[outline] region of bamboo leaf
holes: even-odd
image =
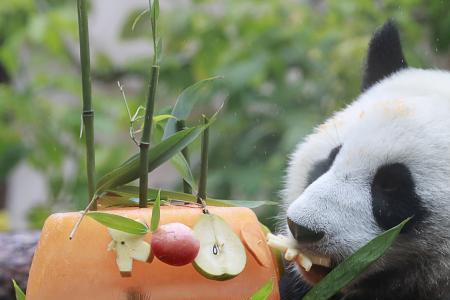
[[[197,127],[189,128],[178,132],[150,149],[148,153],[148,171],[150,172],[172,157],[197,138],[206,127],[207,126],[199,126]],[[96,195],[109,188],[126,184],[138,178],[139,178],[139,153],[133,156],[120,166],[102,177],[98,182]]]
[[[328,299],[338,292],[349,283],[369,267],[373,263],[383,255],[392,244],[400,232],[403,227],[411,218],[408,218],[396,226],[388,230],[376,237],[350,256],[335,268],[322,280],[309,291],[303,300],[324,300]]]
[[[173,115],[167,114],[161,114],[163,115],[159,115],[153,116],[153,125],[155,125],[159,122],[169,119],[174,118],[172,119],[176,119]]]
[[[253,295],[248,299],[251,300],[264,300],[268,299],[272,292],[273,288],[273,279],[271,279]]]
[[[209,136],[209,128],[206,128],[202,135],[201,142],[201,152],[200,173],[199,180],[197,197],[199,201],[206,199],[207,180],[208,170],[208,158]],[[207,117],[203,115],[202,117],[205,125],[209,124],[209,121]]]
[[[158,190],[158,193],[156,198],[153,204],[152,214],[151,221],[151,231],[154,232],[156,231],[159,225],[160,217],[160,190]]]
[[[190,166],[190,156],[188,147],[187,147],[182,150],[180,155],[181,155],[186,170],[192,175],[192,174]],[[193,192],[195,184],[195,180],[190,180],[187,178],[183,178],[182,185],[183,183],[183,191],[184,193],[193,194]],[[185,121],[183,120],[177,120],[176,125],[176,130],[178,131],[182,130],[186,128]],[[182,177],[187,177],[185,176],[184,176],[182,173]]]
[[[142,11],[134,20],[132,24],[131,31],[133,32],[135,28],[135,27],[139,21],[142,17],[143,16],[150,11],[148,10],[150,9],[146,9]]]
[[[110,228],[129,233],[131,234],[142,235],[146,234],[148,231],[148,227],[145,225],[132,219],[118,215],[100,212],[90,212],[86,214],[95,220],[100,223]]]
[[[118,206],[135,206],[137,202],[132,200],[138,198],[139,191],[137,186],[124,185],[119,187],[108,189],[106,192],[108,196],[106,198],[102,197],[98,200],[99,205],[103,208]],[[207,198],[206,203],[211,206],[240,207],[255,208],[266,205],[277,205],[277,202],[267,201],[236,200],[224,200],[211,198]],[[161,200],[177,200],[194,203],[197,203],[197,198],[193,195],[180,192],[152,189],[148,189],[148,199],[153,202],[157,196],[159,190]],[[114,195],[116,195],[116,199],[114,201]]]
[[[135,154],[123,163],[120,165],[122,166],[126,165],[133,161],[133,160],[137,158],[135,157],[139,155],[137,154]],[[196,128],[205,127],[203,126],[200,126],[196,127],[187,128],[184,130],[192,130]],[[155,147],[155,148],[160,144],[161,144],[166,141],[160,141]],[[155,126],[155,130],[156,129],[161,126],[159,125],[161,124],[157,124],[157,126]],[[157,136],[161,134],[157,132],[156,134]],[[149,150],[150,152],[153,148]],[[204,130],[204,129],[205,128],[201,129]],[[149,172],[151,171],[150,169]]]
[[[196,201],[196,197],[190,194],[186,194],[181,192],[168,191],[149,188],[148,191],[149,200],[151,201],[155,200],[159,190],[161,200],[169,200],[169,199],[185,201],[190,203],[194,198]],[[112,197],[115,195],[118,197],[129,198],[135,198],[138,194],[138,186],[125,185],[118,187],[109,189],[105,192]]]
[[[153,13],[152,14],[155,21],[156,22],[158,20],[159,16],[159,0],[154,0],[153,2],[152,11]]]
[[[16,300],[24,300],[26,299],[26,295],[25,294],[15,280],[14,279],[12,280],[13,284],[15,290]]]
[[[118,193],[114,192],[106,192],[101,195],[97,200],[98,202],[98,206],[100,209],[104,209],[112,207],[135,207],[139,205],[139,199],[136,197]]]
[[[161,58],[162,48],[163,44],[162,46],[162,41],[161,37],[159,37],[156,44],[156,52],[157,62],[158,64]]]
[[[162,124],[161,123],[157,123],[153,129],[152,140],[152,142],[157,143],[161,142],[162,137],[163,135],[163,131],[164,129]]]
[[[156,39],[157,35],[156,28],[157,22],[159,15],[159,1],[157,0],[149,0],[150,17],[151,20],[152,34],[153,41],[155,54],[155,59],[156,57]]]
[[[176,155],[172,157],[171,162],[172,164],[176,169],[185,181],[193,188],[195,188],[195,180],[194,178],[191,170],[188,163],[184,157],[181,153],[177,153]]]
[[[279,204],[276,202],[271,201],[253,200],[227,200],[217,199],[207,198],[206,203],[211,206],[241,207],[245,207],[253,209],[256,208],[263,206],[274,206]]]
[[[174,117],[168,114],[163,114],[165,115],[158,115],[153,117],[152,126],[152,134],[151,136],[152,140],[157,142],[161,141],[162,136],[163,132],[163,127],[160,123],[166,120]],[[136,133],[141,132],[142,132],[144,128],[144,124],[142,122],[140,125],[138,130],[135,130],[135,125],[136,121],[139,121],[144,119],[144,115],[140,116],[136,115],[140,111],[136,111],[136,114],[131,118],[130,119],[130,136],[133,141],[137,144],[136,137],[135,138]]]
[[[199,92],[206,88],[208,85],[218,79],[223,79],[219,76],[215,76],[200,81],[186,88],[182,92],[178,97],[174,107],[171,113],[176,119],[181,120],[186,120],[195,105],[202,97],[199,97]],[[176,132],[176,120],[170,119],[167,123],[164,132],[163,139],[165,140]]]

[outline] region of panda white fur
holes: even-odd
[[[409,68],[404,58],[397,29],[391,20],[375,33],[370,43],[365,68],[361,95],[350,105],[330,118],[297,146],[291,157],[287,172],[284,192],[285,208],[283,216],[286,233],[305,251],[331,256],[334,266],[383,231],[396,225],[409,216],[414,216],[386,254],[340,294],[335,299],[435,299],[450,299],[450,72]],[[296,291],[292,278],[281,281],[282,297],[286,299],[299,299],[300,291]],[[290,275],[312,284],[322,276],[319,268],[313,269],[311,273],[303,272],[296,267],[297,271]]]

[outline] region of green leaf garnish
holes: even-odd
[[[114,229],[132,234],[141,235],[147,234],[149,230],[147,226],[141,223],[129,218],[114,214],[105,213],[101,212],[90,212],[86,215],[107,227]]]

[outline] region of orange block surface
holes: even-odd
[[[276,260],[265,241],[265,236],[255,214],[250,209],[231,207],[209,207],[209,211],[222,217],[243,240],[247,254],[247,261],[244,271],[234,278],[223,281],[211,280],[198,273],[191,264],[179,267],[171,266],[163,263],[156,258],[150,263],[134,261],[131,277],[121,277],[115,261],[115,252],[107,252],[107,246],[111,240],[106,227],[87,217],[82,222],[73,240],[69,240],[69,233],[81,213],[57,213],[49,217],[44,226],[38,246],[36,250],[30,271],[27,292],[27,300],[148,300],[168,299],[172,300],[185,299],[212,299],[216,300],[227,299],[247,299],[272,278],[274,286],[270,299],[279,299],[278,288],[279,275]],[[161,206],[161,224],[179,222],[192,228],[202,213],[201,208],[186,206]],[[125,208],[103,211],[122,215],[130,218],[145,220],[149,225],[151,217],[151,208]],[[152,234],[147,234],[143,240],[150,242]]]

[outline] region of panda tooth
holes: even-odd
[[[305,271],[309,272],[313,264],[312,260],[306,256],[301,254],[300,254],[295,257],[295,261],[301,266],[303,267]]]
[[[326,267],[330,267],[331,265],[331,260],[329,257],[325,257],[321,256],[310,255],[309,257],[314,265],[318,265]]]
[[[291,261],[295,259],[300,253],[297,249],[292,248],[288,248],[285,253],[285,259]]]

